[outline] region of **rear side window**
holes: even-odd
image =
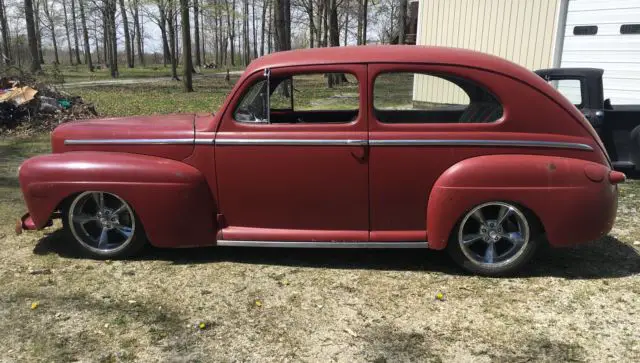
[[[376,118],[383,123],[489,123],[494,122],[501,118],[503,113],[503,107],[487,89],[469,80],[454,76],[442,74],[416,73],[408,72],[390,72],[378,75],[374,82],[373,106]]]
[[[583,103],[581,91],[581,81],[578,79],[563,79],[559,80],[552,80],[548,82],[568,99],[571,103],[578,107],[582,107]]]

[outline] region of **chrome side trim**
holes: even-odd
[[[552,148],[575,149],[593,151],[592,147],[586,144],[565,142],[541,141],[517,140],[475,140],[427,139],[422,140],[370,140],[369,144],[373,146],[493,146],[516,147],[535,147]]]
[[[64,145],[156,145],[185,144],[194,144],[194,139],[183,138],[185,139],[68,139],[64,141]]]
[[[367,140],[351,139],[226,139],[215,139],[215,145],[336,145],[359,146],[365,146],[368,144]]]
[[[188,139],[68,139],[64,141],[65,145],[179,145],[193,144],[204,145],[290,145],[360,146],[370,145],[375,146],[491,146],[514,147],[533,147],[571,149],[594,151],[590,145],[579,143],[544,141],[512,140],[467,140],[433,139],[373,140],[349,139],[215,139]]]
[[[300,242],[296,241],[292,242],[280,241],[259,241],[237,240],[217,240],[217,246],[250,247],[258,247],[313,248],[428,248],[428,242],[424,241],[425,242]]]

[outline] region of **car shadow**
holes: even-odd
[[[333,249],[222,247],[211,247],[180,249],[164,249],[147,246],[134,260],[158,260],[169,261],[176,264],[201,264],[221,262],[229,262],[315,268],[358,269],[400,271],[419,271],[436,272],[454,275],[466,275],[463,271],[455,265],[446,252],[431,250],[399,249]],[[550,276],[571,279],[593,279],[626,277],[640,273],[640,252],[610,235],[600,240],[570,248],[541,248],[532,262],[517,277],[535,277]],[[66,258],[84,258],[69,242],[65,241],[61,229],[47,235],[38,241],[34,249],[34,254],[43,255],[53,253]]]

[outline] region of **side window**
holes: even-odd
[[[564,79],[560,80],[552,80],[548,82],[568,99],[572,103],[578,107],[582,107],[583,103],[581,91],[581,81],[578,79]]]
[[[234,113],[234,119],[241,122],[302,123],[347,123],[356,119],[359,112],[359,84],[356,76],[346,73],[308,73],[281,77],[270,77],[268,88],[272,90],[267,98],[267,80],[261,80],[249,88],[244,95]]]
[[[373,104],[375,114],[378,120],[384,123],[484,123],[495,122],[502,116],[503,110],[501,105],[493,95],[485,88],[471,81],[454,76],[442,74],[436,74],[401,72],[391,72],[378,75],[374,81]]]

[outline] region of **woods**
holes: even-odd
[[[243,67],[259,56],[273,52],[302,48],[403,42],[406,34],[408,0],[122,0],[0,0],[1,63],[40,73],[43,64],[84,67],[91,73],[96,66],[108,68],[112,78],[119,77],[119,67],[131,68],[159,63],[170,68],[173,79],[188,78],[204,66],[222,68]],[[184,71],[177,72],[181,64]]]

